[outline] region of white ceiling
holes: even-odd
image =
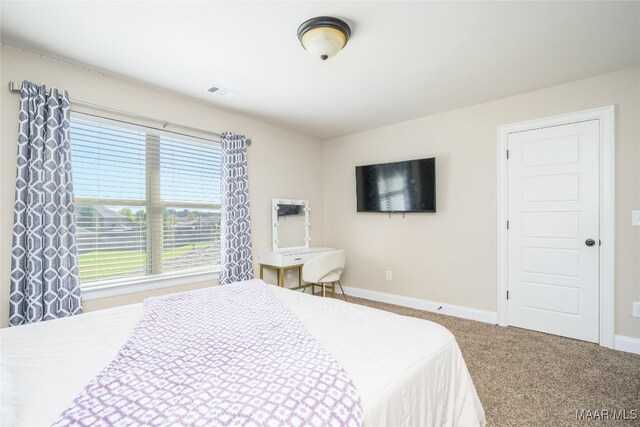
[[[3,43],[50,55],[151,84],[239,113],[323,139],[546,87],[636,65],[640,63],[640,2],[254,2],[1,2],[1,34]],[[323,63],[301,49],[295,32],[302,21],[320,14],[340,17],[352,25],[353,35],[345,49],[334,58]],[[215,84],[240,94],[233,99],[220,99],[205,91]]]

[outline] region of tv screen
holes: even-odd
[[[356,166],[357,212],[436,212],[436,178],[435,157],[415,160],[370,165]]]

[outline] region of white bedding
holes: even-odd
[[[325,299],[273,286],[273,292],[298,315],[307,328],[347,371],[353,380],[362,398],[366,426],[471,426],[484,425],[484,412],[455,339],[449,331],[433,322],[412,318],[332,299]],[[83,314],[78,316],[1,330],[2,365],[9,368],[14,383],[18,425],[29,426],[50,425],[84,387],[115,355],[126,340],[142,312],[142,304],[137,304]]]

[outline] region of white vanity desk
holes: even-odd
[[[292,249],[277,251],[263,252],[259,254],[260,272],[260,279],[263,279],[264,272],[264,268],[270,268],[276,270],[277,274],[277,285],[284,288],[284,281],[285,271],[289,269],[298,269],[298,287],[290,289],[303,289],[310,285],[302,285],[301,274],[302,265],[307,261],[326,252],[335,250],[334,248],[312,247],[300,249]]]
[[[284,287],[285,270],[298,269],[298,286],[290,289],[304,289],[311,284],[302,284],[301,275],[302,265],[306,262],[315,257],[336,249],[333,248],[315,247],[309,247],[310,237],[309,207],[307,200],[279,199],[272,199],[272,240],[273,250],[259,253],[260,276],[263,280],[265,268],[275,269],[277,276],[277,286]]]

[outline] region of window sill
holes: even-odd
[[[173,287],[195,283],[211,281],[217,281],[219,278],[219,270],[206,270],[187,274],[177,275],[161,275],[150,277],[123,279],[119,279],[101,282],[82,289],[82,299],[85,301],[111,297],[128,294],[136,293],[165,288]]]

